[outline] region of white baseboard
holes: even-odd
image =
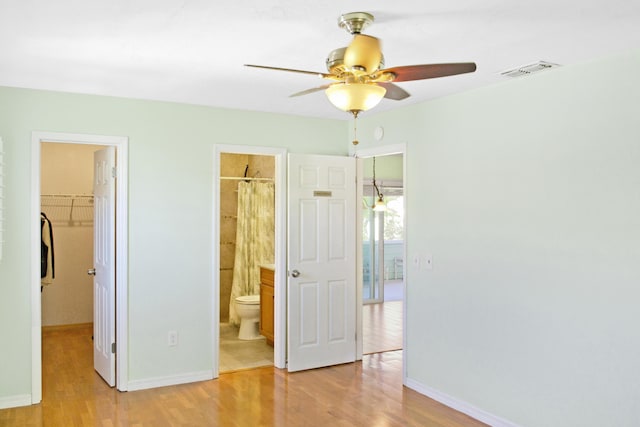
[[[140,390],[189,383],[209,380],[213,379],[213,371],[210,370],[204,371],[178,375],[163,377],[159,377],[140,380],[130,380],[128,383],[128,391]]]
[[[32,396],[28,394],[24,394],[26,395],[21,395],[4,397],[0,398],[0,409],[4,409],[25,406],[30,406],[32,403]]]
[[[424,385],[414,380],[407,378],[405,385],[410,388],[453,409],[463,413],[475,419],[485,423],[493,427],[519,427],[518,425],[509,421],[496,416],[474,406],[468,403],[455,398],[430,387]]]

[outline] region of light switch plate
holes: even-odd
[[[424,268],[426,270],[432,270],[433,268],[433,259],[431,254],[425,254],[423,258],[421,264],[422,268]]]
[[[413,263],[415,267],[420,268],[420,255],[416,254],[413,258]]]

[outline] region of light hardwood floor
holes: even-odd
[[[91,330],[86,328],[43,332],[43,400],[41,404],[25,407],[0,410],[0,426],[242,426],[482,426],[483,424],[402,386],[401,377],[402,353],[398,351],[369,355],[360,362],[290,374],[285,371],[271,367],[240,371],[221,375],[219,379],[190,384],[122,393],[108,387],[92,369]]]
[[[369,354],[402,349],[403,341],[403,331],[402,314],[403,310],[402,301],[387,301],[383,303],[371,304],[366,304],[362,306],[363,320],[363,354]]]

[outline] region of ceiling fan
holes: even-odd
[[[474,62],[412,65],[384,68],[384,60],[379,39],[362,33],[364,29],[374,21],[373,15],[365,12],[352,12],[339,16],[338,25],[354,36],[349,46],[336,49],[329,53],[326,63],[328,73],[259,65],[245,64],[245,66],[250,67],[314,75],[332,82],[331,83],[292,94],[291,97],[304,95],[323,90],[333,105],[340,109],[351,113],[356,119],[360,112],[365,111],[376,106],[383,97],[392,100],[402,100],[408,98],[410,94],[394,83],[427,79],[474,72],[477,68]]]

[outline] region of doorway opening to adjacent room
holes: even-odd
[[[95,245],[94,230],[97,225],[94,216],[94,153],[107,147],[100,145],[41,142],[40,147],[41,158],[40,175],[40,203],[43,226],[43,259],[41,263],[42,284],[41,291],[41,312],[43,365],[47,359],[56,366],[42,366],[44,391],[58,387],[56,372],[74,372],[73,360],[92,353],[94,340],[94,276],[87,275],[87,271],[95,271],[93,255]],[[68,357],[55,362],[48,354],[63,342],[67,344]],[[81,375],[90,376],[95,366],[88,364],[82,366],[87,372],[76,372]],[[74,338],[73,345],[68,345],[71,334]]]
[[[372,150],[360,151],[357,155],[362,159],[361,168],[361,186],[360,193],[361,201],[362,303],[363,354],[377,353],[402,349],[404,341],[404,317],[406,276],[404,267],[405,253],[404,237],[406,234],[404,216],[406,203],[405,180],[405,161],[404,146],[393,146]]]
[[[283,268],[275,268],[284,262],[284,191],[285,150],[260,147],[232,146],[217,145],[214,164],[214,245],[219,246],[213,250],[218,255],[214,257],[214,378],[220,373],[269,365],[285,368],[285,341],[286,327],[283,314],[286,289],[283,285]]]
[[[100,334],[94,333],[94,367],[107,383],[123,391],[127,390],[127,357],[120,357],[116,366],[115,360],[118,356],[127,354],[127,216],[127,165],[128,139],[123,137],[45,132],[33,132],[32,136],[31,195],[31,215],[33,219],[31,250],[33,330],[32,339],[32,404],[42,400],[42,327],[62,320],[53,320],[42,300],[42,280],[41,249],[42,239],[41,212],[49,210],[55,222],[64,222],[70,232],[76,232],[95,219],[89,205],[95,201],[105,208],[99,220],[111,226],[99,227],[110,232],[100,234],[100,247],[110,247],[111,257],[102,256],[101,260],[110,260],[97,266],[95,256],[82,271],[90,273],[99,270],[95,277],[105,277],[110,285],[100,288],[99,302],[96,306],[94,286],[93,303],[99,310],[93,310],[92,322],[95,327],[96,318],[95,313],[100,313]],[[67,145],[89,153],[87,168],[90,174],[89,190],[80,193],[91,192],[85,197],[81,194],[68,194],[61,190],[52,190],[41,182],[47,172],[40,163],[49,150],[42,149],[53,147],[63,148]],[[109,179],[98,180],[95,171],[100,173]]]

